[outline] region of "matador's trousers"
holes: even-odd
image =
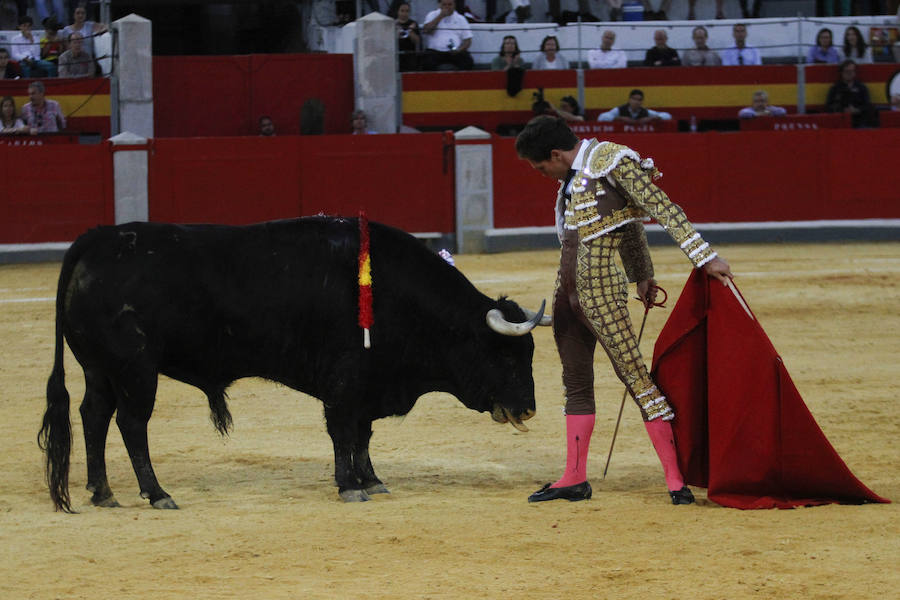
[[[553,307],[553,331],[563,369],[563,380],[566,396],[566,415],[591,414],[595,413],[593,358],[595,346],[598,340],[607,354],[617,375],[639,407],[645,421],[656,419],[671,420],[675,414],[652,380],[642,358],[627,307],[627,279],[614,261],[622,236],[622,229],[616,229],[586,243],[579,242],[576,231],[567,231],[562,243],[561,261]]]

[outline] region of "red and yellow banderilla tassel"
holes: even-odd
[[[359,232],[360,238],[358,268],[359,296],[359,325],[363,330],[363,344],[366,349],[371,348],[370,329],[373,323],[371,267],[369,249],[369,227],[365,211],[359,211]]]

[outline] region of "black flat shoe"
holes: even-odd
[[[686,485],[679,490],[675,491],[668,491],[673,505],[692,504],[696,501],[690,489]]]
[[[590,484],[586,481],[575,485],[562,487],[552,488],[550,483],[546,484],[539,490],[529,496],[528,502],[539,502],[560,499],[565,499],[571,502],[590,499],[592,495],[592,490]]]

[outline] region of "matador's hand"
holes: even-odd
[[[656,285],[655,279],[651,278],[637,283],[637,292],[638,298],[644,305],[648,310],[655,302],[659,288]]]
[[[734,277],[730,270],[729,264],[721,258],[717,257],[706,263],[703,267],[704,270],[708,275],[717,279],[724,285],[728,285],[728,280]]]

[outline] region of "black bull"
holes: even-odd
[[[370,239],[373,303],[372,348],[364,349],[358,321],[358,220],[316,217],[239,227],[137,223],[92,229],[80,237],[65,255],[57,290],[55,360],[47,386],[47,407],[38,441],[45,451],[50,496],[58,509],[71,511],[68,484],[71,429],[63,360],[63,336],[83,369],[86,389],[81,406],[87,461],[87,486],[95,506],[117,506],[107,479],[104,453],[108,428],[114,413],[143,495],[157,508],[178,508],[156,479],[148,451],[147,426],[154,406],[159,373],[197,387],[207,395],[214,425],[224,435],[232,423],[224,392],[234,380],[261,376],[321,399],[335,455],[335,478],[341,497],[351,502],[386,490],[372,468],[368,450],[373,419],[408,413],[421,395],[434,390],[453,394],[469,409],[491,412],[493,419],[518,426],[535,413],[531,330],[541,317],[504,298],[493,300],[479,292],[462,274],[407,233],[371,222]]]

